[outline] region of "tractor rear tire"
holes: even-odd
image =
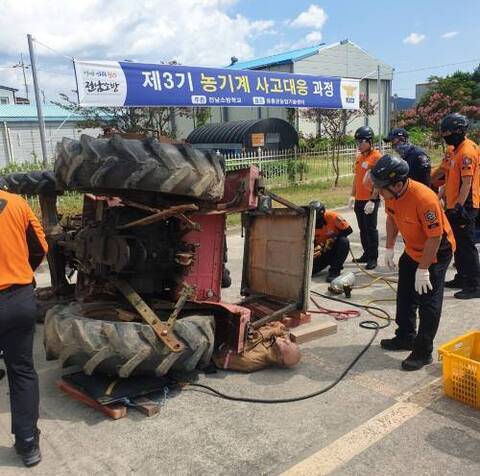
[[[175,336],[184,344],[184,349],[176,353],[172,352],[156,335],[149,325],[143,323],[92,319],[87,317],[81,303],[75,302],[68,305],[59,305],[52,308],[47,312],[44,327],[44,343],[47,360],[60,360],[63,367],[78,365],[88,376],[95,372],[127,378],[134,375],[151,376],[162,376],[171,371],[182,373],[190,372],[197,368],[203,368],[209,364],[214,348],[215,323],[213,315],[192,315],[177,320],[174,327]]]
[[[0,176],[0,189],[5,190],[12,193],[32,196],[43,194],[41,195],[56,196],[56,183],[54,173],[51,171],[31,171],[29,172],[20,172],[8,174],[9,175]]]
[[[102,191],[113,193],[128,190],[156,192],[189,197],[204,201],[215,202],[220,200],[224,193],[225,176],[223,164],[220,158],[207,151],[199,151],[187,144],[165,144],[151,138],[140,140],[122,138],[119,134],[107,139],[94,138],[83,134],[79,141],[67,138],[58,143],[56,150],[55,173],[58,184],[61,188],[95,192]]]
[[[47,312],[44,327],[44,343],[47,360],[60,360],[63,367],[78,365],[88,376],[95,372],[127,378],[134,375],[153,376],[162,376],[171,371],[182,373],[209,365],[214,348],[215,323],[213,315],[192,315],[177,320],[174,327],[175,336],[184,344],[184,350],[174,353],[160,341],[150,326],[140,322],[131,322],[102,320],[87,318],[81,304],[75,302],[68,305],[59,305],[52,308]]]

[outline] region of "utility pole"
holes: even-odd
[[[19,63],[14,65],[13,68],[18,68],[18,67],[22,68],[22,70],[24,82],[25,91],[27,100],[29,100],[29,93],[26,75],[25,69],[29,69],[29,65],[25,65],[23,58],[23,53],[21,53],[21,59]]]
[[[45,125],[43,113],[43,109],[42,102],[40,98],[40,92],[37,73],[36,60],[33,43],[33,39],[31,34],[27,34],[28,45],[29,49],[30,61],[32,73],[35,97],[39,127],[41,144],[43,164],[46,168],[48,165],[48,161],[46,145],[45,129]]]
[[[379,149],[383,151],[382,134],[382,99],[381,84],[380,69],[380,65],[377,65],[377,84],[378,106],[378,129],[379,145]]]

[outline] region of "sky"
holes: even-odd
[[[416,83],[425,82],[430,75],[444,75],[458,70],[471,71],[480,61],[478,31],[480,0],[407,0],[392,2],[376,0],[325,0],[321,1],[299,0],[90,0],[0,0],[0,84],[18,88],[18,95],[26,96],[21,68],[12,66],[19,64],[22,52],[26,66],[29,62],[26,36],[29,32],[35,37],[40,83],[46,101],[57,100],[60,91],[72,97],[75,86],[71,58],[84,59],[128,60],[154,63],[173,60],[185,65],[226,66],[233,55],[241,61],[324,42],[329,44],[345,39],[351,40],[374,56],[395,68],[393,92],[403,97],[414,97]],[[27,68],[27,86],[32,97],[31,73]]]

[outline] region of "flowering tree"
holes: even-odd
[[[407,128],[414,127],[422,127],[431,130],[433,138],[438,141],[440,140],[439,125],[443,117],[454,112],[458,112],[466,116],[470,119],[480,119],[480,106],[472,104],[468,104],[468,100],[461,94],[457,94],[456,99],[441,92],[434,92],[428,96],[425,100],[415,107],[405,111],[399,115],[399,126]]]
[[[349,124],[353,122],[357,118],[374,114],[376,109],[376,104],[372,101],[367,99],[364,94],[360,94],[359,109],[355,110],[322,109],[312,108],[302,110],[301,114],[304,119],[321,126],[321,133],[329,139],[333,146],[333,153],[331,157],[331,162],[335,177],[334,186],[338,185],[340,173],[339,161],[341,145],[344,143],[347,136],[346,132]]]

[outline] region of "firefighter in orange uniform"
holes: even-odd
[[[450,148],[441,166],[434,174],[435,179],[445,177],[445,183],[444,191],[446,206],[446,213],[452,227],[457,244],[457,249],[455,255],[455,262],[457,273],[453,280],[446,282],[445,286],[449,288],[458,288],[462,290],[455,293],[454,298],[462,299],[480,298],[480,266],[478,253],[474,240],[475,222],[478,215],[480,204],[480,178],[479,149],[477,145],[466,137],[468,122],[466,118],[458,113],[446,115],[441,124],[441,132],[445,141]]]
[[[42,227],[26,202],[19,196],[0,190],[0,347],[3,351],[10,391],[10,401],[12,420],[12,432],[15,436],[15,449],[26,466],[32,466],[39,463],[41,459],[39,444],[39,431],[37,427],[39,402],[38,378],[34,368],[33,357],[33,343],[36,320],[36,305],[34,295],[34,271],[41,263],[47,251],[47,245]]]
[[[349,200],[349,206],[354,208],[360,232],[360,237],[363,250],[363,254],[354,261],[358,263],[366,263],[366,269],[373,269],[377,267],[378,251],[378,239],[377,220],[379,201],[377,192],[367,186],[364,179],[368,170],[370,170],[381,156],[381,153],[373,147],[374,134],[372,129],[366,125],[357,129],[355,136],[359,153],[356,159],[354,170],[354,180],[352,186],[351,196]]]
[[[352,233],[352,229],[346,220],[335,212],[326,210],[324,204],[318,201],[311,201],[310,207],[316,209],[315,239],[314,237],[314,256],[312,276],[318,273],[329,265],[329,270],[326,281],[330,282],[340,274],[349,251],[349,239],[346,237]]]
[[[371,172],[371,180],[384,199],[387,216],[386,228],[387,232],[385,259],[386,265],[391,269],[395,269],[394,256],[394,246],[399,231],[405,243],[405,250],[399,260],[398,283],[396,305],[396,322],[398,327],[394,338],[381,340],[381,347],[390,351],[409,350],[413,352],[401,363],[404,370],[418,370],[432,362],[433,343],[439,324],[442,308],[445,275],[455,248],[455,241],[452,230],[436,194],[429,187],[408,178],[409,170],[407,162],[402,159],[385,155],[377,163]],[[419,314],[419,325],[417,333],[416,319],[417,309]]]

